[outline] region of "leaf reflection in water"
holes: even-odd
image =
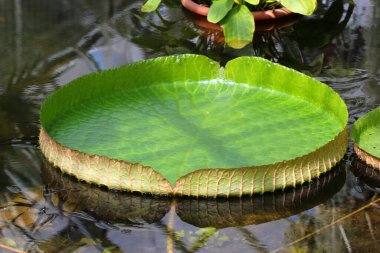
[[[254,248],[264,250],[266,246],[251,232],[242,226],[262,223],[290,216],[311,208],[325,201],[341,188],[345,180],[345,172],[342,163],[330,172],[309,184],[303,185],[294,189],[262,195],[257,195],[251,198],[197,198],[159,198],[155,196],[120,192],[106,191],[101,188],[80,182],[59,172],[58,168],[52,168],[48,163],[39,161],[30,166],[20,163],[20,168],[9,171],[9,177],[13,178],[13,185],[4,189],[5,193],[0,203],[2,220],[1,227],[2,235],[14,241],[17,249],[50,252],[55,252],[61,249],[70,252],[75,250],[102,251],[111,247],[114,251],[120,250],[112,240],[108,239],[107,233],[114,231],[125,235],[136,233],[144,233],[148,234],[157,229],[162,237],[166,235],[166,239],[157,239],[164,245],[170,246],[182,252],[194,252],[203,247],[214,237],[218,235],[220,229],[234,226],[250,245]],[[192,237],[191,243],[187,243],[187,231],[182,232],[183,227],[178,227],[178,222],[199,228]],[[32,177],[25,178],[26,167],[35,171],[26,173],[33,176],[39,169],[46,186],[42,189],[38,178]],[[30,152],[36,157],[35,149],[31,148]],[[225,240],[221,235],[219,239],[221,243]],[[25,154],[25,160],[31,155]],[[9,151],[7,157],[12,157]]]

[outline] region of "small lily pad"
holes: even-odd
[[[260,58],[243,57],[230,61],[224,69],[207,57],[194,55],[183,55],[153,59],[132,64],[119,68],[88,75],[73,81],[47,98],[41,109],[41,148],[48,160],[66,172],[88,182],[107,186],[108,188],[159,194],[201,196],[240,196],[282,189],[309,181],[327,171],[343,157],[347,146],[346,126],[348,114],[344,102],[331,88],[310,77]]]
[[[351,130],[351,137],[355,144],[354,148],[359,158],[375,168],[380,169],[380,107],[368,113],[361,118],[355,122]]]

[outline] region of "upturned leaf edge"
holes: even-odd
[[[355,122],[352,127],[350,132],[350,136],[354,143],[354,151],[362,161],[376,169],[380,170],[380,157],[376,156],[367,150],[360,143],[361,134],[365,131],[365,129],[371,126],[376,123],[380,122],[380,107],[379,107],[367,113],[362,117]]]
[[[123,67],[87,75],[77,79],[66,85],[47,98],[41,108],[41,121],[40,144],[42,151],[50,162],[65,172],[87,182],[105,186],[111,189],[125,190],[129,191],[162,195],[227,197],[260,194],[308,182],[331,169],[345,154],[348,144],[347,124],[348,118],[347,109],[342,99],[328,86],[303,74],[263,59],[252,57],[242,57],[228,62],[225,68],[220,68],[219,64],[204,56],[194,55],[182,55],[157,58],[131,64]],[[313,103],[330,112],[335,116],[341,127],[341,131],[332,139],[324,145],[313,152],[288,160],[262,166],[223,169],[217,168],[207,168],[188,173],[179,178],[173,188],[169,181],[151,167],[98,155],[91,155],[66,147],[53,139],[48,133],[47,128],[56,115],[86,99],[109,92],[114,92],[123,81],[120,75],[114,78],[118,81],[106,90],[102,90],[101,79],[108,75],[119,75],[129,71],[128,78],[133,80],[134,85],[155,80],[145,80],[153,77],[142,76],[138,73],[147,66],[156,66],[159,70],[160,77],[168,81],[190,81],[187,75],[181,80],[173,80],[175,74],[181,74],[181,68],[184,64],[196,66],[199,72],[196,76],[197,81],[206,80],[232,80],[237,83],[244,83],[289,93],[294,96],[305,97]],[[83,95],[67,100],[64,96],[74,92],[78,92]],[[92,90],[87,90],[80,83],[92,81]],[[308,91],[300,89],[305,82],[309,83]],[[166,69],[165,64],[174,64],[174,69]],[[264,75],[274,70],[276,75]],[[286,80],[293,80],[292,85],[286,84]]]

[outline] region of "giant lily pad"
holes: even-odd
[[[352,128],[351,133],[351,137],[355,143],[354,148],[359,158],[375,168],[380,169],[380,107],[365,115],[357,121],[355,123]]]
[[[220,68],[218,64],[204,56],[182,55],[154,59],[132,64],[119,68],[88,75],[73,81],[47,98],[41,109],[41,128],[40,140],[41,148],[48,160],[66,172],[86,181],[116,189],[158,194],[202,196],[240,196],[282,189],[309,181],[327,171],[343,157],[347,146],[347,109],[340,97],[329,87],[310,77],[260,58],[244,57],[229,61],[225,68]]]

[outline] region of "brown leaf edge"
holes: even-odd
[[[49,162],[60,168],[62,172],[72,175],[79,179],[87,182],[105,186],[110,189],[125,190],[135,192],[165,195],[204,197],[227,197],[260,194],[306,183],[328,171],[344,157],[348,144],[347,127],[331,141],[320,148],[306,155],[290,160],[268,165],[229,169],[203,169],[192,172],[178,179],[173,189],[167,179],[150,167],[137,163],[131,163],[126,161],[113,159],[104,156],[87,154],[64,146],[51,138],[44,128],[40,130],[40,147]]]
[[[213,198],[178,198],[176,201],[176,212],[181,220],[197,227],[212,227],[221,228],[243,226],[266,223],[272,221],[291,216],[312,208],[329,199],[343,187],[346,177],[345,162],[339,162],[336,166],[326,173],[311,182],[295,188],[290,188],[284,191],[278,191],[252,197],[232,198],[227,199]]]
[[[371,166],[376,169],[380,170],[380,158],[376,157],[375,156],[368,153],[362,149],[354,142],[354,150],[358,157],[367,164]]]
[[[172,188],[170,182],[159,173],[150,167],[137,163],[133,163],[121,160],[111,159],[105,156],[95,155],[90,155],[67,147],[54,140],[46,131],[43,127],[40,131],[40,147],[47,160],[55,166],[61,169],[62,172],[75,176],[78,180],[83,180],[89,183],[105,186],[110,189],[125,190],[135,192],[148,193],[164,195],[172,195]]]
[[[324,173],[328,171],[343,158],[348,146],[348,132],[347,127],[334,138],[334,139],[318,149],[308,154],[294,159],[267,165],[230,169],[203,169],[192,172],[178,179],[175,185],[174,194],[180,196],[211,196],[218,197],[222,196],[229,197],[239,197],[246,195],[262,194],[266,192],[272,192],[289,187],[299,185],[308,182]]]
[[[160,221],[170,210],[172,198],[149,196],[127,192],[118,192],[108,191],[99,187],[79,181],[62,172],[45,159],[44,158],[41,167],[41,172],[43,181],[51,191],[59,193],[59,197],[62,202],[62,206],[65,211],[74,212],[89,210],[98,219],[119,223],[123,223],[130,222],[134,223],[142,220],[150,224]]]

